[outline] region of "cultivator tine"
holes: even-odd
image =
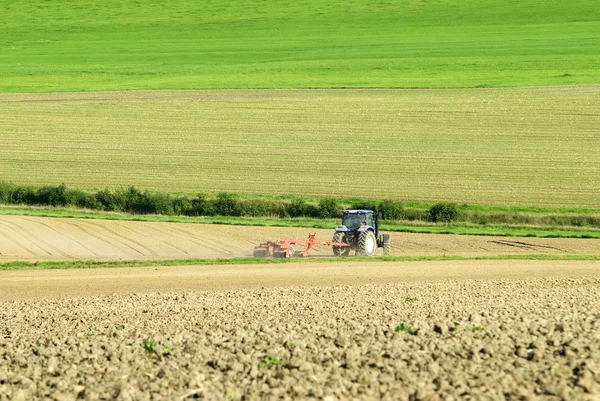
[[[313,249],[315,245],[328,246],[349,246],[348,244],[328,241],[320,241],[316,239],[316,233],[312,234],[309,234],[308,240],[282,238],[277,241],[269,241],[261,244],[255,247],[253,255],[255,257],[269,257],[280,258],[303,257],[307,257]],[[302,250],[296,250],[294,245],[302,245],[306,248]]]

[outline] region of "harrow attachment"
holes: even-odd
[[[315,238],[316,234],[309,234],[308,240],[283,238],[276,241],[269,241],[261,244],[255,247],[253,254],[254,257],[269,257],[280,258],[303,257],[308,256],[310,251],[317,245],[342,247],[351,246],[348,244],[343,242],[319,241]],[[294,248],[298,245],[306,247],[302,250],[298,250]]]

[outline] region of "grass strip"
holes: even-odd
[[[198,258],[182,259],[150,260],[108,261],[81,260],[77,261],[15,261],[0,263],[0,271],[15,270],[41,270],[64,269],[113,268],[170,266],[258,265],[296,263],[341,263],[406,262],[439,261],[502,260],[531,260],[554,261],[600,261],[600,255],[582,254],[517,254],[511,255],[476,256],[472,257],[461,256],[398,256],[363,257],[341,258],[328,257],[288,258],[227,258],[205,259]]]
[[[289,218],[244,217],[202,216],[197,217],[152,215],[137,215],[111,212],[89,211],[79,209],[39,207],[0,206],[0,215],[16,215],[42,217],[93,219],[131,221],[185,223],[192,224],[212,224],[273,227],[296,227],[312,229],[334,229],[339,223],[339,219]],[[562,227],[552,226],[500,225],[489,224],[483,225],[461,222],[456,222],[448,224],[435,224],[424,222],[412,222],[408,224],[385,223],[381,225],[381,231],[432,234],[474,235],[489,236],[527,237],[550,238],[600,238],[600,230],[591,228]]]

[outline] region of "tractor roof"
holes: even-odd
[[[362,214],[369,214],[374,212],[371,210],[343,210],[342,213]]]

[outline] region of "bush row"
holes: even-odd
[[[76,207],[94,210],[147,214],[200,216],[219,216],[287,217],[340,218],[342,207],[340,200],[333,199],[321,199],[317,205],[300,199],[290,201],[255,199],[241,199],[229,193],[220,193],[214,198],[210,198],[205,194],[199,194],[195,197],[183,196],[172,196],[168,193],[144,191],[131,187],[124,189],[106,189],[92,193],[67,188],[66,185],[37,187],[0,183],[0,203],[48,206]],[[360,200],[352,204],[350,208],[376,210],[382,213],[384,219],[393,220],[405,219],[409,216],[423,218],[413,212],[408,214],[400,202],[387,200],[379,202],[367,202]]]
[[[461,220],[479,224],[521,224],[590,227],[600,227],[600,218],[592,215],[531,215],[510,212],[498,213],[464,212],[464,209],[453,203],[441,202],[435,204],[428,209],[405,208],[401,202],[389,200],[373,201],[359,199],[345,202],[334,199],[322,199],[317,204],[307,202],[301,199],[290,200],[258,199],[244,199],[228,193],[220,193],[214,198],[202,193],[194,197],[186,196],[174,196],[167,193],[144,191],[131,187],[124,189],[106,189],[95,192],[88,192],[68,188],[64,185],[39,187],[0,183],[0,204],[15,204],[48,206],[75,207],[96,210],[145,214],[205,216],[294,217],[327,218],[340,218],[343,206],[353,209],[366,209],[381,212],[385,220],[426,221],[444,223]]]

